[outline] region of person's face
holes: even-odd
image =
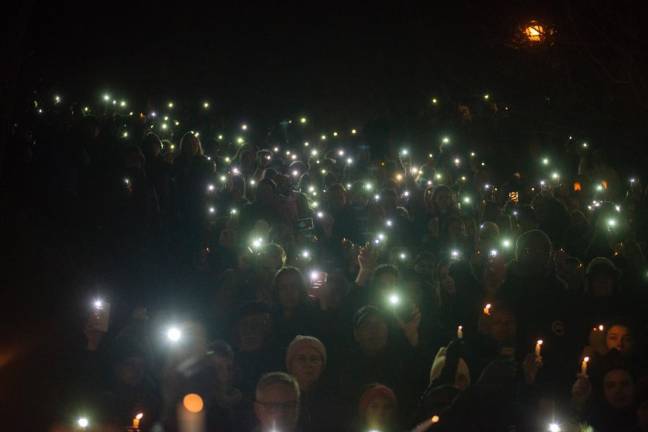
[[[269,314],[254,314],[242,318],[238,324],[239,334],[239,349],[244,352],[252,352],[257,351],[263,348],[266,339],[270,332],[270,319]]]
[[[302,350],[295,355],[291,363],[289,372],[296,378],[299,383],[301,390],[306,390],[312,386],[319,378],[323,370],[323,357],[314,349],[309,347]]]
[[[374,429],[379,429],[388,426],[393,423],[393,419],[395,412],[395,408],[393,403],[390,399],[382,397],[376,397],[368,404],[366,414],[366,422],[369,428]]]
[[[297,395],[292,387],[286,384],[280,383],[265,387],[255,403],[255,413],[260,425],[262,432],[276,431],[287,432],[293,432],[296,426],[299,412],[299,401]]]
[[[284,262],[282,254],[278,251],[273,250],[272,252],[267,253],[262,256],[261,261],[261,266],[265,271],[273,273],[275,272],[283,266]]]
[[[455,241],[463,239],[466,237],[466,228],[464,223],[460,220],[454,220],[449,224],[448,228],[448,232],[450,239]]]
[[[608,331],[606,337],[606,345],[609,350],[613,349],[617,350],[623,354],[631,353],[634,345],[633,339],[628,327],[621,325],[613,325]]]
[[[502,344],[510,342],[515,339],[516,327],[516,322],[514,317],[510,312],[502,310],[503,311],[494,310],[492,313],[490,327],[490,336],[499,343]]]
[[[421,276],[429,276],[433,275],[435,266],[434,259],[431,257],[423,257],[417,261],[414,267],[414,271]]]
[[[539,239],[530,239],[520,253],[519,260],[523,270],[528,275],[535,275],[542,274],[545,270],[550,254],[550,249],[549,245]]]
[[[439,267],[439,281],[442,292],[447,294],[451,296],[456,293],[456,289],[455,282],[453,278],[450,274],[448,265],[444,265]]]
[[[631,377],[627,371],[619,369],[615,369],[607,373],[604,378],[603,385],[605,398],[609,405],[616,409],[625,409],[632,405],[634,394],[634,385]]]
[[[225,389],[231,388],[233,380],[233,359],[229,357],[217,355],[213,355],[213,363],[216,371],[216,375],[218,382],[219,386]]]
[[[300,303],[302,298],[302,281],[298,274],[291,273],[282,274],[277,281],[277,291],[279,303],[285,308],[290,309],[297,307]]]
[[[388,331],[386,322],[380,316],[373,314],[364,319],[360,325],[354,330],[354,337],[357,344],[358,344],[362,351],[369,355],[372,355],[380,352],[386,348],[388,337]]]
[[[398,281],[397,277],[394,273],[390,272],[384,272],[377,277],[375,283],[378,291],[384,291],[392,289],[396,285]]]
[[[339,188],[334,188],[329,191],[329,197],[332,208],[341,208],[345,206],[347,201],[346,197],[346,193],[342,189],[338,187]]]
[[[613,277],[609,274],[605,273],[599,273],[591,276],[589,287],[590,289],[590,294],[595,297],[607,297],[612,295],[614,290],[614,281]]]

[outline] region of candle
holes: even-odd
[[[185,396],[184,397],[181,404],[179,404],[178,411],[179,432],[204,432],[205,428],[205,413],[203,409],[204,405],[203,400],[198,394],[192,393]]]
[[[143,417],[143,413],[140,412],[133,418],[132,423],[132,429],[137,430],[139,430],[141,420]]]
[[[537,340],[535,347],[535,356],[537,357],[541,357],[541,351],[543,343],[543,340],[539,339],[540,340]]]
[[[587,356],[585,356],[582,361],[581,364],[581,374],[583,377],[587,377],[588,365],[590,358]]]
[[[492,305],[489,303],[484,306],[483,311],[484,315],[488,316],[492,315],[491,314]]]
[[[463,326],[459,325],[457,328],[457,338],[459,339],[463,339]]]

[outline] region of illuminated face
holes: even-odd
[[[609,405],[616,409],[625,409],[632,405],[634,397],[634,384],[631,376],[627,371],[620,369],[610,370],[604,377],[603,384],[605,398]]]
[[[516,327],[516,322],[514,316],[508,311],[495,308],[492,312],[490,322],[490,336],[500,344],[510,342],[515,339]]]
[[[366,423],[370,429],[377,429],[379,430],[393,423],[393,418],[395,414],[395,407],[393,401],[387,398],[381,397],[376,397],[368,404],[366,414]]]
[[[295,377],[299,383],[300,389],[304,391],[311,387],[319,378],[323,370],[324,366],[323,359],[319,352],[312,348],[308,347],[303,349],[294,356],[290,365],[289,366],[289,373]]]
[[[255,413],[260,425],[260,430],[263,432],[277,431],[284,432],[294,432],[297,423],[299,412],[299,400],[293,388],[281,382],[265,387],[255,402]]]
[[[627,354],[631,352],[634,345],[634,341],[632,336],[628,327],[621,325],[613,325],[608,331],[606,337],[606,345],[609,350],[615,349],[619,351],[623,354]]]
[[[299,275],[293,272],[289,272],[281,275],[277,281],[277,292],[279,303],[282,306],[287,309],[294,309],[301,303],[303,292],[303,283]]]
[[[354,330],[354,337],[356,342],[365,354],[374,355],[384,350],[387,344],[388,338],[388,331],[386,322],[383,318],[376,314],[371,314],[363,320],[361,324]]]

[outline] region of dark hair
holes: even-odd
[[[278,281],[282,276],[290,274],[294,274],[298,276],[301,285],[301,289],[302,297],[305,297],[307,293],[306,290],[306,284],[303,276],[301,272],[297,267],[291,266],[286,266],[279,269],[275,274],[272,283],[272,294],[274,299],[277,300],[278,296]]]

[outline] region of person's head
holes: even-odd
[[[496,303],[491,309],[490,315],[486,319],[486,326],[488,335],[494,340],[501,345],[507,345],[512,343],[515,341],[516,333],[516,319],[512,310],[506,305],[502,303]]]
[[[262,432],[278,431],[285,432],[293,432],[296,428],[299,415],[299,407],[300,391],[298,382],[291,375],[281,372],[272,372],[262,376],[258,382],[256,388],[254,410]]]
[[[132,146],[127,146],[124,150],[124,155],[123,159],[125,168],[134,169],[141,169],[144,167],[145,159],[144,155],[140,149],[140,148],[134,145],[130,145]]]
[[[181,152],[185,155],[190,156],[202,155],[203,153],[202,145],[198,137],[190,132],[186,132],[182,137],[180,141],[180,148]]]
[[[273,274],[283,267],[287,258],[285,250],[278,244],[274,243],[270,243],[263,248],[259,255],[259,265],[262,270]]]
[[[377,307],[369,306],[364,306],[355,313],[354,318],[354,340],[362,352],[366,355],[373,356],[385,350],[388,340],[388,327],[386,319]]]
[[[416,257],[414,265],[414,272],[421,277],[426,278],[430,278],[434,276],[435,269],[436,265],[436,258],[434,254],[430,252],[423,252]]]
[[[603,377],[603,392],[605,400],[611,407],[617,410],[623,410],[631,407],[634,402],[634,379],[628,370],[623,368],[613,368],[605,373]]]
[[[286,355],[286,367],[288,372],[295,377],[299,384],[301,391],[308,391],[319,379],[326,365],[327,355],[326,348],[320,340],[311,336],[304,336],[298,335],[293,340],[288,347]]]
[[[389,264],[383,264],[376,267],[373,272],[370,279],[370,285],[373,297],[382,299],[387,291],[392,290],[397,284],[399,280],[399,272],[397,267]]]
[[[615,323],[608,328],[606,334],[606,343],[608,350],[617,350],[623,355],[629,355],[633,352],[634,346],[634,339],[630,329],[627,325],[619,323]]]
[[[456,288],[455,281],[450,271],[451,263],[449,259],[444,259],[439,261],[436,272],[436,277],[438,278],[439,290],[439,295],[443,298],[450,296],[454,296],[456,293]]]
[[[326,288],[329,292],[328,307],[334,310],[338,309],[342,303],[344,299],[348,294],[350,290],[350,284],[343,273],[331,273],[327,275]]]
[[[162,143],[159,137],[156,134],[148,132],[144,137],[142,141],[142,149],[147,158],[153,159],[157,157],[161,154],[162,148]]]
[[[369,429],[380,430],[390,429],[396,423],[397,409],[397,399],[393,391],[388,387],[381,384],[370,384],[361,395],[358,408],[360,418],[365,426]]]
[[[436,355],[430,370],[430,374],[429,378],[431,386],[450,385],[461,391],[463,391],[469,387],[471,380],[470,375],[470,371],[464,358],[463,341],[453,341],[446,347],[440,348]]]
[[[615,294],[619,272],[615,265],[609,259],[602,257],[596,257],[588,264],[586,272],[587,288],[587,292],[590,296],[597,297],[608,297]]]
[[[114,375],[116,379],[120,384],[129,387],[134,387],[141,383],[145,376],[147,363],[144,356],[136,354],[131,354],[118,359],[114,364],[113,369]]]
[[[243,306],[239,312],[239,316],[236,322],[234,339],[238,348],[242,352],[255,352],[263,349],[270,338],[272,334],[272,321],[269,308],[265,304],[259,303],[250,303]]]
[[[215,341],[210,346],[210,358],[215,369],[218,388],[225,390],[232,388],[234,373],[234,354],[232,348],[225,341]]]
[[[294,309],[300,305],[304,300],[306,296],[306,285],[300,271],[295,267],[283,267],[275,275],[273,283],[273,292],[276,297],[276,301],[285,309]]]
[[[515,252],[517,261],[522,272],[528,276],[533,276],[542,275],[546,270],[551,257],[552,245],[548,236],[543,232],[539,230],[532,230],[524,233],[517,239]]]
[[[454,206],[454,200],[453,195],[451,190],[448,186],[442,185],[436,188],[432,194],[431,201],[432,206],[436,213],[441,214],[445,214],[449,212]]]

